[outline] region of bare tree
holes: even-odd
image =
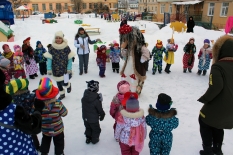
[[[82,0],[71,0],[71,4],[72,2],[74,4],[74,8],[76,11],[76,12],[80,13],[81,12],[83,8],[83,4],[84,4]]]
[[[105,6],[103,2],[96,2],[98,3],[94,3],[94,6],[93,11],[97,13],[109,12],[109,8],[106,4]]]
[[[12,4],[12,8],[15,9],[22,5],[26,4],[30,2],[30,0],[9,0]]]

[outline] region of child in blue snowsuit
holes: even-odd
[[[39,68],[41,76],[42,75],[47,75],[47,68],[46,63],[47,59],[42,55],[47,52],[45,48],[43,46],[40,41],[37,41],[36,44],[36,48],[34,52],[34,56],[37,64],[38,62],[39,64]]]
[[[166,57],[168,57],[168,53],[166,49],[166,48],[163,47],[162,41],[158,40],[157,41],[156,47],[155,45],[152,51],[153,61],[152,75],[153,74],[154,76],[158,68],[158,72],[161,73],[162,69],[162,67],[163,53],[167,54],[166,55]]]
[[[172,105],[172,101],[171,97],[165,94],[161,93],[162,94],[159,94],[156,106],[157,109],[154,109],[151,104],[149,110],[148,108],[148,113],[149,113],[146,117],[146,121],[147,125],[151,127],[151,130],[149,134],[150,141],[149,144],[150,151],[150,155],[169,155],[171,150],[173,138],[172,130],[178,127],[179,121],[177,117],[176,119],[177,112],[174,108],[170,109],[171,103]]]
[[[120,52],[119,45],[120,44],[116,43],[113,45],[114,46],[110,48],[111,51],[109,56],[111,60],[112,64],[112,69],[114,73],[116,69],[117,74],[118,72],[119,74],[119,68],[120,56]]]

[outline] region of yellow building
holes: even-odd
[[[55,13],[62,12],[76,12],[76,10],[74,6],[74,4],[72,4],[72,0],[35,0],[31,0],[29,1],[31,2],[26,5],[32,9],[32,11],[38,11],[43,13],[45,12],[54,11]],[[90,10],[91,12],[94,8],[96,3],[100,3],[100,2],[104,5],[108,6],[110,8],[117,8],[117,0],[85,0],[85,1],[83,0],[82,7],[82,13]]]

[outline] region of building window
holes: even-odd
[[[208,10],[208,16],[213,16],[214,14],[214,9],[215,3],[209,3]]]
[[[51,2],[49,5],[49,9],[52,10],[53,10],[53,7]]]
[[[221,12],[220,16],[224,17],[227,16],[228,12],[229,3],[222,3]]]
[[[172,14],[172,9],[173,5],[171,4],[170,3],[168,12],[171,14]]]
[[[89,3],[89,9],[92,9],[92,3]]]
[[[156,5],[154,13],[157,14],[157,7]]]
[[[160,4],[160,14],[164,14],[165,10],[165,4]]]
[[[117,8],[117,3],[114,3],[114,8]]]
[[[83,3],[83,9],[86,9],[86,3]]]
[[[154,2],[154,0],[151,1]]]
[[[38,4],[32,4],[33,11],[39,11]]]
[[[46,9],[46,5],[44,4],[42,4],[42,8],[44,12]]]
[[[68,4],[66,2],[64,8],[66,11],[68,8]]]
[[[61,3],[56,3],[56,10],[61,11]]]
[[[153,10],[153,5],[151,8],[152,12]]]

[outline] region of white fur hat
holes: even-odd
[[[62,31],[59,31],[55,33],[55,38],[58,37],[62,38],[63,39],[64,39],[64,35]]]

